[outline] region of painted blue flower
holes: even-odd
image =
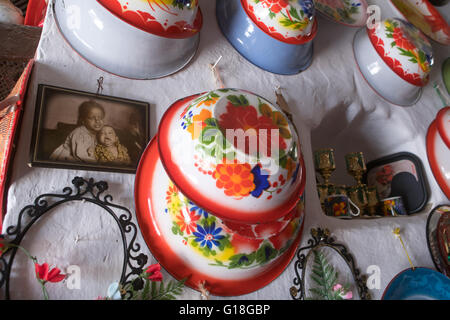
[[[252,196],[259,198],[264,190],[270,187],[270,184],[268,180],[269,174],[265,175],[261,173],[261,167],[258,163],[251,171],[254,177],[254,180],[255,188],[251,193]]]
[[[190,201],[189,200],[189,204],[193,206],[191,207],[190,208],[190,212],[194,212],[193,211],[197,214],[201,216],[203,215],[206,218],[208,218],[208,212],[205,210],[199,207],[194,205],[195,204]]]
[[[200,242],[200,246],[203,247],[206,245],[209,249],[212,249],[213,244],[218,247],[220,244],[218,240],[220,240],[224,238],[224,236],[219,233],[223,230],[220,227],[216,229],[215,227],[215,223],[213,222],[209,227],[206,223],[204,227],[203,227],[197,224],[197,232],[193,232],[193,235],[197,238],[193,239],[197,242]]]
[[[314,0],[302,0],[304,1],[300,1],[300,4],[304,13],[309,18],[313,17],[315,14],[315,7],[313,1]]]

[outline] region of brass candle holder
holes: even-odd
[[[358,185],[347,188],[347,192],[349,197],[354,204],[361,210],[361,215],[365,215],[367,212],[369,201],[368,202],[367,191],[367,186],[362,184]]]
[[[365,164],[364,157],[362,152],[353,152],[355,153],[350,153],[345,156],[345,159],[348,173],[353,176],[357,183],[357,185],[362,185],[362,178],[367,169]]]
[[[334,149],[321,149],[323,150],[318,150],[314,152],[314,158],[315,168],[318,173],[322,176],[325,185],[330,185],[329,179],[336,168],[334,156]]]
[[[367,208],[368,210],[368,214],[372,216],[375,216],[379,208],[379,203],[380,203],[376,187],[371,186],[367,188],[367,192],[368,204]]]
[[[317,184],[317,188],[321,205],[323,210],[325,210],[324,206],[325,200],[329,195],[333,193],[333,186],[329,184]]]

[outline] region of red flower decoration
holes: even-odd
[[[179,225],[182,232],[186,231],[188,235],[195,231],[196,229],[197,221],[202,217],[197,215],[196,215],[195,211],[189,211],[188,209],[184,215],[181,209],[180,214],[176,216],[177,221],[175,222]]]
[[[433,33],[436,33],[442,30],[447,36],[448,37],[450,37],[450,28],[446,22],[445,20],[441,19],[436,15],[429,15],[424,17],[428,25],[430,25]]]
[[[155,281],[159,282],[163,280],[163,276],[161,272],[160,273],[161,267],[159,264],[153,264],[148,267],[145,272],[146,273],[148,274],[147,279],[152,280],[150,281]]]
[[[36,277],[40,280],[44,282],[51,282],[55,283],[60,282],[65,279],[66,275],[61,274],[59,268],[54,268],[49,271],[49,267],[47,263],[40,265],[37,263],[35,263],[35,267]]]
[[[219,125],[224,132],[226,137],[226,130],[230,129],[234,130],[241,129],[245,132],[250,129],[254,129],[258,135],[257,142],[257,152],[271,156],[271,130],[274,129],[279,130],[279,128],[270,117],[265,115],[259,116],[255,107],[250,105],[246,106],[235,106],[229,102],[227,106],[227,112],[221,115],[220,114]],[[287,147],[286,143],[281,135],[279,135],[279,142],[278,149],[286,149]],[[245,138],[245,151],[248,155],[250,149],[249,146],[250,138],[247,134]],[[260,140],[265,141],[261,137],[266,137],[266,140],[265,146],[260,146]],[[239,144],[235,136],[234,143],[235,147],[237,148]],[[264,131],[260,130],[264,129]]]
[[[403,33],[402,29],[397,27],[396,29],[395,27],[393,34],[393,38],[396,44],[401,48],[407,51],[414,51],[416,48],[411,42],[409,39],[407,39]]]
[[[376,181],[382,185],[386,185],[390,183],[392,181],[394,173],[393,169],[391,165],[385,165],[381,170],[376,173]]]
[[[262,1],[270,10],[271,11],[276,14],[277,13],[279,13],[282,9],[287,7],[289,3],[288,0],[262,0]]]

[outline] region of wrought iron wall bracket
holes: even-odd
[[[352,272],[359,296],[363,300],[370,300],[371,296],[366,285],[366,279],[365,275],[361,275],[360,271],[356,266],[352,255],[348,252],[347,248],[343,245],[335,242],[334,238],[330,237],[330,233],[329,230],[320,228],[316,229],[312,228],[311,231],[312,238],[308,240],[308,245],[299,249],[296,254],[297,260],[295,261],[294,268],[296,275],[293,282],[295,284],[290,289],[291,297],[295,300],[302,300],[306,299],[305,290],[305,284],[306,268],[308,260],[314,249],[318,249],[326,247],[333,249],[336,252],[343,258]]]
[[[16,246],[20,245],[24,237],[31,227],[34,224],[43,216],[53,209],[65,203],[73,201],[79,201],[92,203],[101,207],[103,212],[107,212],[116,222],[119,227],[124,251],[124,257],[121,277],[119,283],[125,285],[133,282],[137,275],[141,274],[148,259],[147,255],[140,253],[141,245],[135,242],[137,236],[138,228],[132,221],[132,213],[126,208],[113,203],[113,197],[105,192],[108,190],[108,184],[103,181],[96,182],[91,178],[87,180],[80,177],[75,177],[72,181],[72,187],[65,187],[60,195],[51,193],[38,196],[32,205],[25,206],[19,213],[17,224],[8,227],[2,237],[9,243]],[[10,300],[10,276],[13,264],[18,248],[16,247],[10,247],[4,254],[0,256],[0,290],[4,289],[5,299]],[[128,292],[123,296],[130,298],[132,293]],[[117,214],[116,211],[122,211],[122,214]]]

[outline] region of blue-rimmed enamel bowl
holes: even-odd
[[[245,0],[216,0],[216,15],[219,26],[223,34],[231,44],[242,56],[255,65],[267,71],[278,74],[287,75],[296,74],[308,68],[312,62],[313,56],[313,39],[317,31],[317,24],[314,7],[312,0],[300,0],[288,3],[285,7],[272,5],[268,6],[265,1]],[[297,28],[289,28],[285,26],[294,24],[300,26]]]
[[[425,268],[415,268],[414,270],[410,268],[403,271],[396,276],[387,287],[383,295],[382,300],[450,300],[450,279],[441,273],[431,269]]]

